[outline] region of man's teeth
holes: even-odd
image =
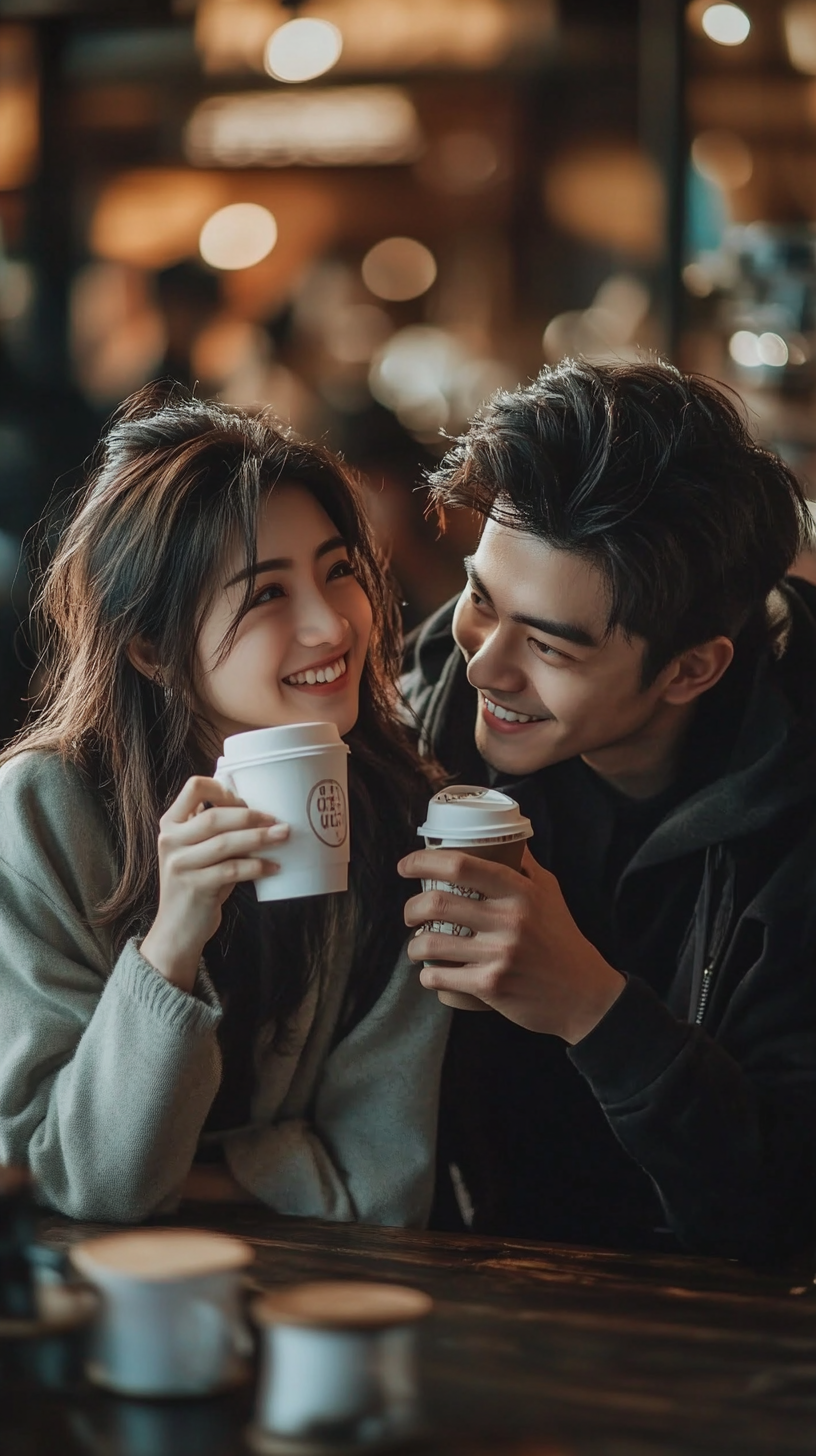
[[[516,713],[492,702],[484,696],[485,705],[488,711],[499,719],[513,723],[526,723],[532,721],[543,721],[543,719],[529,715]]]
[[[292,685],[313,685],[317,683],[330,683],[343,675],[347,670],[346,657],[342,656],[333,663],[315,670],[311,669],[290,676],[284,679],[285,683]]]

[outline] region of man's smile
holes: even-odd
[[[518,712],[495,702],[483,692],[479,691],[480,708],[482,720],[491,731],[506,733],[527,729],[545,721],[552,721],[552,715],[535,716]]]

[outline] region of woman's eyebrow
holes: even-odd
[[[269,558],[244,568],[237,573],[225,584],[228,587],[250,577],[255,577],[265,572],[270,571],[292,569],[295,564],[293,558]],[[319,545],[315,552],[315,561],[335,550],[342,548],[347,550],[347,543],[344,537],[338,534],[328,539]]]

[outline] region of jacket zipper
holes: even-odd
[[[709,958],[704,966],[699,989],[695,1019],[696,1026],[702,1024],[716,971],[723,954],[727,937],[727,927],[723,927],[716,946],[708,946]],[[721,876],[724,860],[724,854],[722,846],[718,844],[715,854],[713,874],[715,881]],[[716,920],[716,907],[713,915]],[[713,934],[714,925],[711,929]]]
[[[705,1012],[715,967],[715,963],[711,962],[703,969],[695,1021],[697,1025],[701,1025]]]

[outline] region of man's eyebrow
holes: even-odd
[[[549,636],[554,636],[577,645],[592,648],[599,646],[597,639],[586,629],[578,624],[534,617],[519,613],[510,613],[510,620],[528,626]],[[472,557],[466,557],[464,563],[469,579],[479,593],[493,606],[492,599],[474,567]]]
[[[264,572],[291,569],[294,565],[293,558],[270,558],[262,561],[253,563],[239,571],[226,584],[227,588],[241,581],[260,575]],[[315,561],[335,550],[342,548],[347,548],[347,543],[343,535],[337,534],[323,542],[315,551]]]

